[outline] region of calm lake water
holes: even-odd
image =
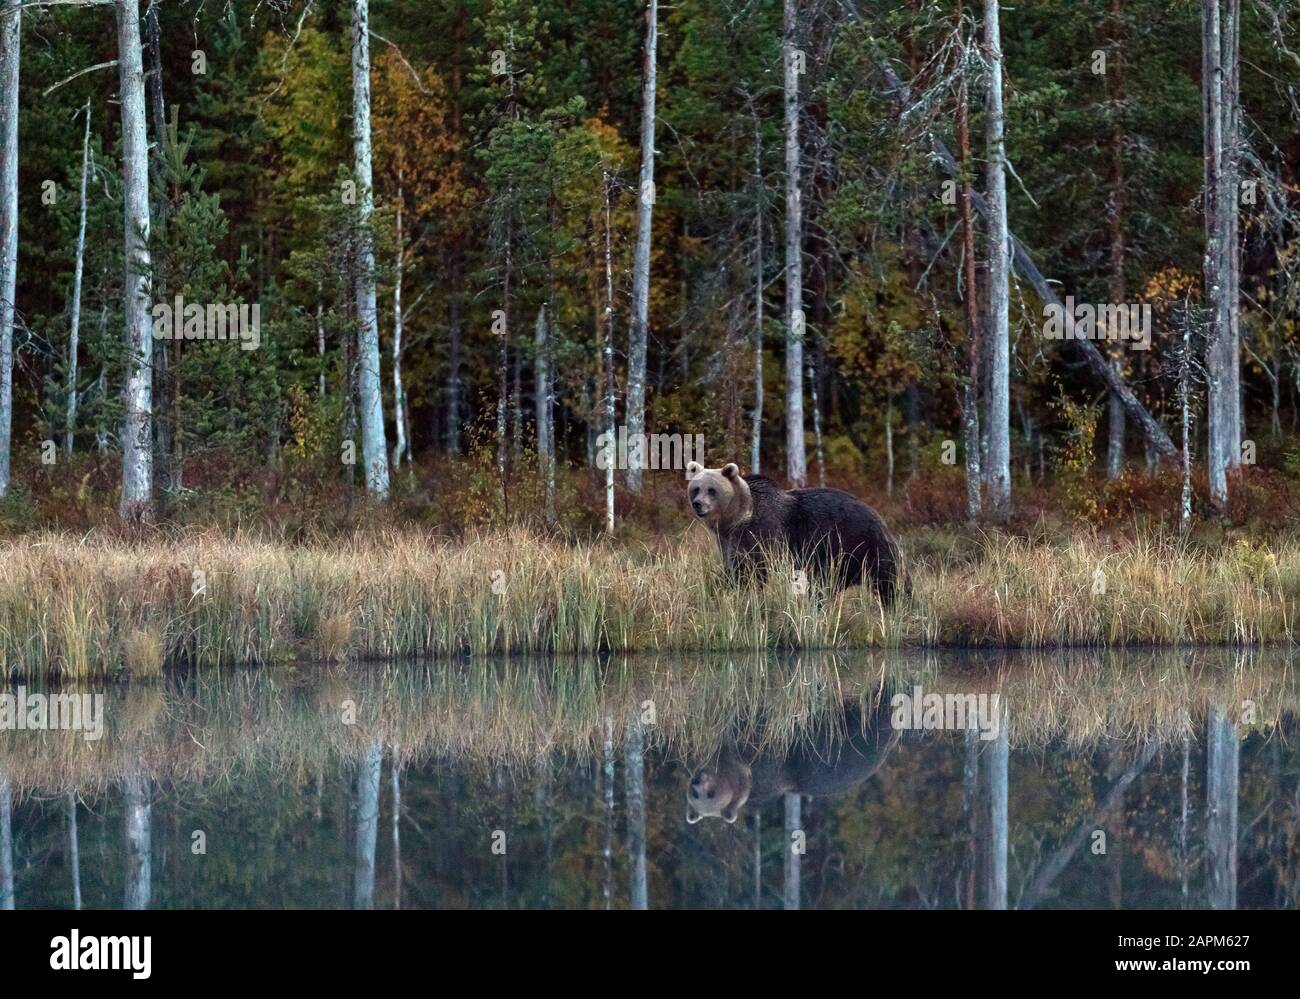
[[[116,908],[624,908],[643,901],[651,908],[1205,908],[1293,908],[1300,897],[1300,763],[1295,662],[1278,652],[1170,654],[736,656],[284,667],[170,675],[159,683],[101,683],[58,690],[10,682],[0,713],[0,775],[12,807],[0,811],[0,875],[12,876],[15,907]],[[84,695],[79,731],[30,728],[57,693]]]

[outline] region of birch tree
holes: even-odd
[[[1123,123],[1120,117],[1123,97],[1123,65],[1121,60],[1122,22],[1122,0],[1111,0],[1108,33],[1111,51],[1107,72],[1108,110],[1111,120],[1111,132],[1108,149],[1110,198],[1108,217],[1110,269],[1110,300],[1112,305],[1121,305],[1126,301],[1125,278],[1125,243],[1123,223],[1125,204],[1125,181],[1123,151],[1124,137]],[[1122,401],[1112,391],[1108,398],[1108,428],[1107,477],[1113,480],[1121,475],[1125,456],[1126,416]],[[1122,373],[1122,365],[1119,358],[1120,346],[1112,345],[1111,362]]]
[[[77,246],[75,258],[73,287],[70,308],[70,325],[67,372],[67,393],[65,423],[65,453],[72,454],[77,414],[78,394],[77,383],[81,295],[84,261],[85,237],[87,218],[87,182],[89,166],[89,145],[91,110],[88,100],[84,108],[85,117],[83,143],[83,158],[80,182],[80,210]]]
[[[963,58],[957,93],[957,128],[962,182],[960,198],[963,266],[962,277],[962,296],[967,339],[966,350],[966,378],[962,398],[963,440],[967,494],[967,517],[974,521],[982,513],[981,462],[979,407],[981,340],[975,253],[973,190],[970,170],[971,158],[967,77],[969,67],[963,42]],[[965,35],[963,0],[957,0],[956,13],[958,31]]]
[[[123,457],[122,469],[123,483],[118,515],[125,521],[136,522],[149,517],[152,497],[152,381],[150,308],[151,286],[149,176],[145,94],[138,0],[119,0],[116,5],[122,130],[125,269],[124,290],[125,337],[127,373],[122,443]]]
[[[403,208],[404,194],[401,174],[399,170],[395,224],[395,263],[393,297],[393,326],[392,359],[395,417],[395,443],[392,455],[392,467],[399,468],[403,453],[409,446],[405,432],[405,394],[401,370],[401,360],[403,345],[402,280],[403,282],[405,248],[403,228]]]
[[[606,293],[606,301],[602,319],[603,344],[604,415],[606,438],[605,471],[605,489],[606,531],[612,533],[615,525],[615,469],[616,409],[616,391],[613,344],[614,332],[614,300],[612,254],[611,195],[612,179],[607,171],[603,177],[604,201],[604,262]]]
[[[368,0],[353,0],[352,19],[352,58],[354,153],[354,171],[358,188],[358,224],[356,296],[358,322],[358,387],[363,456],[368,494],[372,499],[386,500],[389,493],[389,469],[383,413],[376,297],[375,263],[373,235],[370,228],[373,211],[373,182],[371,154],[369,24]]]
[[[799,111],[799,77],[803,68],[803,53],[796,48],[797,16],[796,0],[784,0],[783,22],[784,110],[786,185],[785,252],[787,330],[786,335],[786,408],[787,476],[794,486],[806,485],[806,469],[803,403],[803,348],[804,316],[802,306],[802,216],[800,182]]]
[[[18,211],[18,112],[21,22],[20,0],[4,0],[4,10],[0,12],[0,104],[0,497],[6,496],[9,487],[13,407],[12,388],[17,255]]]
[[[1010,258],[1006,200],[1004,119],[1002,96],[1002,68],[998,0],[985,0],[985,55],[989,69],[987,101],[987,194],[989,206],[988,317],[987,331],[990,355],[988,454],[987,482],[992,513],[996,519],[1005,519],[1010,513],[1010,428],[1009,283]]]
[[[640,443],[645,430],[646,371],[648,347],[648,304],[654,193],[655,124],[656,100],[657,0],[648,0],[646,11],[646,29],[644,55],[640,173],[638,193],[638,220],[633,272],[626,411],[628,437],[633,443],[629,453],[627,480],[628,488],[639,493],[641,485],[641,465],[645,458],[644,449]]]
[[[1207,460],[1211,500],[1221,508],[1228,498],[1227,472],[1240,461],[1240,382],[1237,271],[1239,266],[1237,190],[1240,128],[1238,90],[1239,68],[1238,39],[1240,13],[1238,0],[1202,0],[1202,65],[1205,253],[1204,258],[1205,301],[1211,325],[1206,364],[1208,384],[1208,437]]]

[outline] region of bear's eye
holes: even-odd
[[[711,496],[715,496],[716,492],[714,488],[710,487],[708,490],[708,494]]]
[[[692,498],[698,496],[699,491],[698,487],[692,489],[690,494]]]
[[[707,797],[712,800],[715,796],[715,791],[711,790],[707,792]]]

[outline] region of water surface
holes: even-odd
[[[652,908],[1110,908],[1295,907],[1300,886],[1300,762],[1294,738],[1298,693],[1291,661],[1281,652],[1163,654],[756,656],[511,661],[223,671],[74,689],[103,697],[103,733],[0,730],[0,778],[10,786],[13,896],[16,907],[169,908],[622,908],[643,902]],[[923,712],[897,711],[898,695],[961,695],[985,729],[925,728]],[[724,809],[690,794],[740,775],[748,781],[748,800]],[[54,689],[24,685],[25,697]]]

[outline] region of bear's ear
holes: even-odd
[[[729,479],[735,479],[740,475],[737,463],[732,463],[728,463],[722,470],[722,474]]]
[[[735,804],[730,804],[721,813],[721,817],[729,824],[733,824],[737,821],[738,815],[738,811]]]
[[[688,479],[691,479],[703,471],[703,467],[697,462],[691,460],[686,467],[686,474]]]
[[[694,825],[700,821],[702,817],[695,809],[693,806],[688,803],[686,818],[688,824]]]

